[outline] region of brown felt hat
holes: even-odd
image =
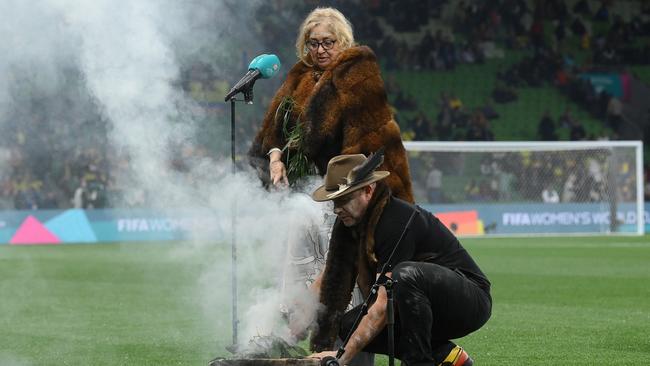
[[[355,174],[359,171],[354,169],[362,166],[367,160],[366,156],[362,154],[354,154],[352,155],[341,155],[333,157],[328,163],[327,170],[324,179],[324,184],[316,189],[312,194],[313,200],[321,202],[335,199],[348,194],[382,179],[387,177],[390,173],[387,171],[371,171],[364,177],[356,177]]]

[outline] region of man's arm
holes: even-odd
[[[318,305],[324,269],[316,278],[312,284],[308,288],[308,298],[296,298],[293,306],[291,315],[289,317],[289,322],[288,326],[292,336],[298,340],[301,340],[305,338],[307,334],[307,330],[312,324],[315,319]]]
[[[325,267],[323,267],[323,269],[320,274],[318,274],[314,281],[309,287],[310,292],[311,292],[317,297],[319,297],[322,283],[323,276],[325,272]]]
[[[339,361],[341,365],[345,365],[349,363],[351,359],[365,347],[370,341],[376,337],[387,324],[387,294],[385,289],[382,285],[378,291],[377,297],[375,301],[370,307],[367,314],[363,317],[358,326],[352,334],[348,343],[345,347],[344,353]],[[390,278],[392,273],[385,274]]]

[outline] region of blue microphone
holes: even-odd
[[[252,91],[252,87],[256,80],[260,78],[267,79],[272,77],[277,74],[281,66],[279,58],[273,54],[263,54],[254,58],[249,65],[247,73],[234,85],[226,96],[225,101],[229,101],[235,95],[243,91],[245,95]]]

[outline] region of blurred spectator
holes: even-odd
[[[433,138],[433,123],[428,119],[426,115],[423,111],[419,111],[415,118],[409,123],[412,128],[415,135],[415,140],[429,140]]]
[[[560,197],[558,193],[553,187],[549,186],[548,186],[543,189],[542,194],[542,199],[544,203],[559,203],[560,201]]]
[[[39,208],[42,209],[57,209],[59,208],[59,204],[58,199],[54,190],[50,189],[44,195],[41,204]]]
[[[467,131],[465,140],[470,141],[494,141],[494,133],[490,130],[488,121],[482,113],[480,109],[477,108],[472,115]]]
[[[518,99],[518,97],[514,89],[508,87],[502,84],[497,84],[492,93],[492,97],[496,103],[507,103],[512,102]]]
[[[570,109],[567,107],[563,113],[558,119],[559,127],[564,128],[568,128],[572,125],[573,117],[572,117]]]
[[[437,102],[437,106],[439,110],[443,110],[448,108],[451,109],[450,101],[450,97],[448,95],[445,91],[441,91],[438,98]]]
[[[87,194],[86,190],[87,186],[85,179],[81,178],[79,186],[75,190],[72,200],[72,207],[76,209],[82,209],[86,208],[86,204],[87,200],[86,196]]]
[[[481,194],[480,188],[475,179],[471,179],[465,186],[464,189],[465,195],[465,199],[470,202],[479,201],[483,201]]]
[[[489,120],[495,119],[499,117],[499,115],[490,102],[489,98],[481,109],[481,111],[485,117]]]
[[[623,121],[623,103],[616,97],[611,97],[607,105],[607,113],[606,111],[607,118],[607,123],[614,131],[618,131]]]
[[[438,139],[444,141],[450,140],[453,134],[452,119],[452,113],[450,107],[443,107],[441,111],[439,112],[436,120],[436,124],[435,128]]]
[[[601,1],[600,7],[599,7],[594,15],[594,20],[598,21],[605,22],[609,21],[609,12],[608,3],[605,1]]]
[[[555,51],[559,52],[564,49],[564,42],[566,38],[566,29],[565,22],[563,21],[557,21],[554,31],[555,47]]]
[[[572,141],[586,140],[587,135],[585,130],[582,124],[578,119],[574,118],[573,117],[570,121],[569,139]]]
[[[572,9],[574,13],[583,15],[588,16],[592,15],[591,14],[591,9],[587,0],[579,0],[574,4],[573,9]]]
[[[571,24],[571,29],[572,33],[578,36],[582,39],[587,33],[587,30],[584,24],[580,18],[581,17],[576,17]]]
[[[548,110],[546,110],[540,121],[538,125],[538,133],[540,140],[545,141],[557,141],[558,137],[556,131],[555,125],[552,119]]]
[[[442,195],[442,173],[436,166],[435,162],[432,162],[430,170],[427,176],[426,183],[427,196],[429,203],[438,203],[443,202]]]
[[[570,172],[565,181],[563,188],[562,198],[562,202],[573,202],[576,198],[576,193],[577,177],[574,172]]]
[[[531,43],[537,52],[544,48],[544,19],[542,18],[541,11],[538,6],[535,12],[535,18],[532,23],[530,30],[530,35]]]
[[[565,88],[569,81],[569,76],[565,69],[563,68],[558,68],[555,75],[554,83],[556,86],[562,90],[565,90]]]
[[[513,183],[515,178],[514,174],[508,171],[504,171],[497,175],[498,181],[498,199],[501,201],[507,202],[511,200],[512,196],[513,187]]]
[[[585,31],[583,35],[581,37],[581,42],[580,44],[582,49],[585,50],[589,50],[591,47],[591,37],[589,33]]]
[[[458,98],[455,94],[451,94],[448,101],[449,105],[449,107],[453,110],[458,110],[462,109],[463,105],[463,104],[459,97]]]
[[[42,190],[43,182],[33,176],[30,170],[25,170],[19,177],[14,186],[14,207],[19,210],[35,210],[39,208],[42,200]]]
[[[399,110],[414,110],[418,107],[417,102],[411,95],[406,93],[401,89],[396,92],[396,96],[394,102],[394,106]]]

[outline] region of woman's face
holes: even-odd
[[[310,53],[312,59],[319,68],[323,69],[332,63],[337,58],[341,51],[340,45],[334,34],[330,32],[326,26],[322,24],[319,24],[313,28],[310,33],[307,42],[307,47]]]

